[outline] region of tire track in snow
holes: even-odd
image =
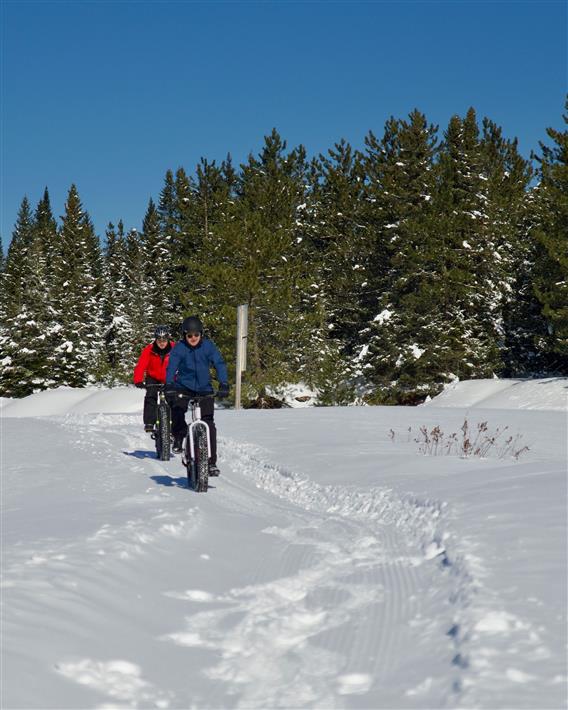
[[[412,496],[399,497],[388,488],[355,489],[344,486],[322,486],[311,481],[304,476],[267,463],[264,452],[254,446],[223,439],[223,451],[231,451],[230,467],[250,480],[260,489],[315,515],[340,519],[361,525],[379,538],[382,546],[382,556],[370,563],[373,578],[381,578],[387,597],[371,611],[368,621],[372,626],[390,630],[412,622],[414,629],[426,629],[430,638],[436,637],[435,648],[444,667],[443,673],[423,678],[407,691],[406,695],[420,703],[434,697],[437,705],[457,702],[463,687],[461,676],[468,662],[456,662],[456,657],[466,659],[464,647],[468,636],[449,633],[466,608],[473,592],[470,577],[460,561],[451,561],[443,544],[442,523],[445,504],[430,500],[420,500]],[[368,630],[353,642],[354,653],[369,657],[369,650],[374,651],[373,673],[377,679],[385,678],[399,666],[408,674],[408,665],[398,655],[401,649],[408,648],[408,639],[404,643],[399,633],[379,634],[378,643]],[[425,566],[429,571],[433,590],[428,592],[426,601],[439,611],[441,596],[448,613],[441,619],[428,620],[427,604],[420,597],[424,592],[420,585],[424,583],[423,572]],[[431,653],[431,644],[425,644],[424,654]]]
[[[228,474],[224,476],[226,495],[219,499],[220,507],[252,509],[270,518],[270,507],[282,508],[290,524],[265,529],[265,533],[281,537],[289,545],[312,549],[310,564],[271,582],[237,587],[222,595],[199,595],[202,602],[222,607],[188,615],[184,629],[166,634],[163,639],[190,648],[202,648],[217,652],[222,659],[204,672],[207,677],[225,685],[240,707],[313,706],[337,707],[349,705],[349,697],[365,696],[398,665],[397,650],[404,647],[398,635],[416,609],[407,597],[416,597],[421,591],[424,555],[417,555],[417,531],[424,535],[425,521],[430,523],[439,516],[429,516],[413,503],[401,503],[387,490],[373,489],[372,495],[337,487],[324,489],[299,476],[269,465],[251,453],[251,448],[224,440],[226,450],[231,450],[230,468],[255,484],[261,496],[254,496]],[[450,692],[440,681],[432,686],[436,705],[440,705]],[[393,689],[395,696],[409,683],[406,670]],[[199,706],[212,707],[219,702],[208,696],[198,699]],[[444,660],[437,660],[437,671],[447,681],[448,671]],[[357,619],[365,619],[354,632],[353,626]],[[452,645],[440,632],[442,645]],[[420,526],[408,527],[418,517]],[[195,593],[188,601],[196,602]],[[424,678],[418,674],[416,684]],[[377,628],[380,632],[377,650]]]

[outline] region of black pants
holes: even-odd
[[[157,414],[158,387],[152,386],[146,390],[144,401],[143,420],[145,425],[152,425],[156,422]],[[160,381],[147,375],[145,379],[146,384],[161,384]]]
[[[187,433],[187,425],[185,421],[185,414],[188,408],[188,399],[185,397],[181,398],[177,397],[168,399],[172,410],[172,432],[175,437],[185,437]],[[213,397],[209,397],[200,401],[201,413],[201,419],[208,424],[210,432],[211,450],[210,463],[215,465],[217,460],[217,437],[216,426],[214,420],[214,401]],[[184,392],[191,396],[197,393],[187,390]]]

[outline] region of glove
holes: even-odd
[[[178,390],[174,385],[170,384],[171,385],[165,385],[164,393],[166,400],[171,407],[175,403],[177,396]]]
[[[139,382],[135,383],[135,385],[136,388],[141,388],[141,389],[145,388],[145,384],[142,382]]]
[[[226,398],[229,396],[230,388],[229,390],[229,385],[226,383],[220,383],[218,390],[218,397],[222,399]]]

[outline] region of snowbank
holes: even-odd
[[[542,379],[487,379],[462,381],[450,385],[438,396],[420,406],[463,408],[481,408],[518,410],[568,411],[568,377]],[[54,390],[43,391],[21,399],[0,398],[0,409],[3,417],[29,417],[100,413],[138,413],[142,411],[144,393],[132,387],[118,387],[113,389],[60,387]],[[317,394],[304,385],[292,385],[271,393],[281,398],[292,408],[311,407],[316,400]]]
[[[470,407],[494,409],[568,411],[568,378],[558,378],[541,379],[493,379],[471,380],[459,382],[448,385],[442,393],[422,406],[470,408]]]
[[[73,413],[83,414],[100,413],[137,413],[142,409],[143,397],[143,392],[132,387],[121,387],[113,389],[60,387],[54,390],[46,390],[21,399],[7,400],[1,411],[3,417],[32,417],[65,415]]]

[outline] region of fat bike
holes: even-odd
[[[188,399],[188,408],[185,415],[187,426],[187,434],[182,445],[182,463],[186,468],[189,487],[197,492],[207,492],[209,476],[209,459],[211,455],[211,439],[209,425],[201,417],[201,402],[205,399],[216,396],[215,394],[199,395],[185,395],[181,393],[177,396]]]
[[[156,419],[153,431],[151,435],[155,442],[156,451],[158,459],[162,461],[169,461],[171,457],[171,410],[165,395],[165,385],[159,383],[155,384],[147,384],[145,388],[158,388],[158,400],[156,412]]]

